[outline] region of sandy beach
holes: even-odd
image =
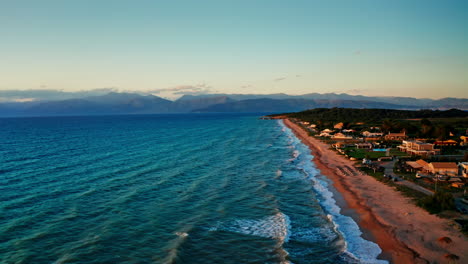
[[[364,237],[377,243],[383,251],[381,258],[386,259],[393,263],[468,263],[468,240],[451,221],[431,214],[413,204],[409,198],[404,197],[401,193],[369,176],[364,174],[355,168],[353,162],[348,160],[331,150],[330,146],[310,136],[300,127],[288,119],[284,119],[284,123],[289,127],[304,144],[308,145],[314,157],[314,162],[324,175],[332,180],[337,191],[343,196],[345,204],[344,213],[348,214],[356,220],[364,233]],[[447,254],[456,254],[460,259],[455,262],[448,260],[443,256]],[[439,237],[448,237],[453,241],[449,244],[438,242]]]

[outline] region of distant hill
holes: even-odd
[[[378,97],[358,95],[351,95],[343,93],[338,94],[334,93],[326,93],[322,94],[318,93],[312,93],[301,95],[289,95],[280,93],[278,94],[214,94],[192,95],[184,95],[180,100],[190,100],[198,98],[205,98],[221,96],[225,96],[238,101],[242,100],[259,99],[299,99],[322,100],[326,100],[335,101],[339,100],[354,101],[365,101],[386,103],[401,106],[398,108],[407,108],[407,107],[423,109],[423,108],[430,109],[450,109],[454,108],[468,110],[468,99],[454,98],[433,99],[405,97]]]
[[[0,103],[0,116],[36,116],[97,115],[130,114],[177,113],[202,112],[262,112],[267,113],[278,112],[296,112],[316,108],[331,108],[335,107],[358,108],[417,109],[448,109],[455,108],[468,110],[468,99],[448,98],[436,100],[405,97],[371,97],[329,93],[325,94],[314,93],[303,95],[272,94],[268,95],[252,94],[220,94],[186,95],[175,101],[171,101],[152,95],[143,95],[135,93],[123,93],[111,92],[105,95],[82,97],[62,100],[48,101],[18,102],[6,102]]]
[[[357,108],[401,108],[412,109],[412,106],[404,106],[386,103],[382,103],[366,101],[338,100],[334,100],[290,99],[284,99],[280,100],[276,99],[267,99],[254,99],[238,101],[221,104],[217,104],[206,108],[193,110],[199,112],[284,112],[301,111],[305,109],[320,108],[342,107]]]

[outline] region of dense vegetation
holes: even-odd
[[[443,111],[437,110],[420,110],[416,111],[404,110],[382,109],[361,109],[339,108],[318,108],[295,113],[284,114],[290,117],[316,124],[318,129],[330,128],[335,124],[339,122],[344,122],[344,128],[352,128],[356,130],[367,129],[371,126],[379,126],[384,133],[405,131],[409,136],[438,139],[448,139],[452,135],[464,135],[468,126],[468,112],[456,109]]]
[[[332,122],[355,122],[378,123],[385,119],[418,119],[427,118],[425,119],[434,118],[450,118],[459,117],[464,118],[468,117],[468,112],[456,109],[452,109],[444,111],[436,110],[420,110],[416,111],[406,110],[380,109],[362,109],[340,108],[318,108],[300,112],[287,114],[289,117],[296,118],[306,121],[316,122],[326,120]]]
[[[428,196],[418,201],[418,205],[426,209],[427,210],[431,213],[438,213],[444,210],[454,210],[455,208],[454,200],[452,194],[438,191],[432,196]]]

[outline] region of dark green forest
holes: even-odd
[[[290,118],[294,118],[316,124],[318,129],[330,128],[335,124],[339,122],[344,122],[344,128],[363,129],[368,129],[373,126],[379,126],[384,133],[404,131],[410,135],[420,137],[439,139],[445,139],[450,138],[450,135],[464,135],[468,126],[468,112],[456,109],[452,109],[443,111],[439,110],[418,110],[414,111],[410,110],[378,109],[362,109],[340,108],[318,108],[300,112],[283,114]]]

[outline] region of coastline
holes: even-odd
[[[310,149],[314,157],[313,161],[322,174],[331,179],[336,190],[342,196],[344,205],[343,212],[354,219],[361,228],[364,237],[378,244],[382,250],[380,257],[393,263],[449,263],[444,257],[445,254],[455,254],[461,258],[456,263],[461,263],[468,258],[468,241],[449,221],[430,214],[415,205],[407,198],[392,188],[357,170],[352,162],[332,151],[328,145],[308,135],[308,133],[299,126],[288,119],[283,119],[284,124],[293,131],[296,136]],[[453,241],[450,245],[437,243],[438,237],[449,236]]]

